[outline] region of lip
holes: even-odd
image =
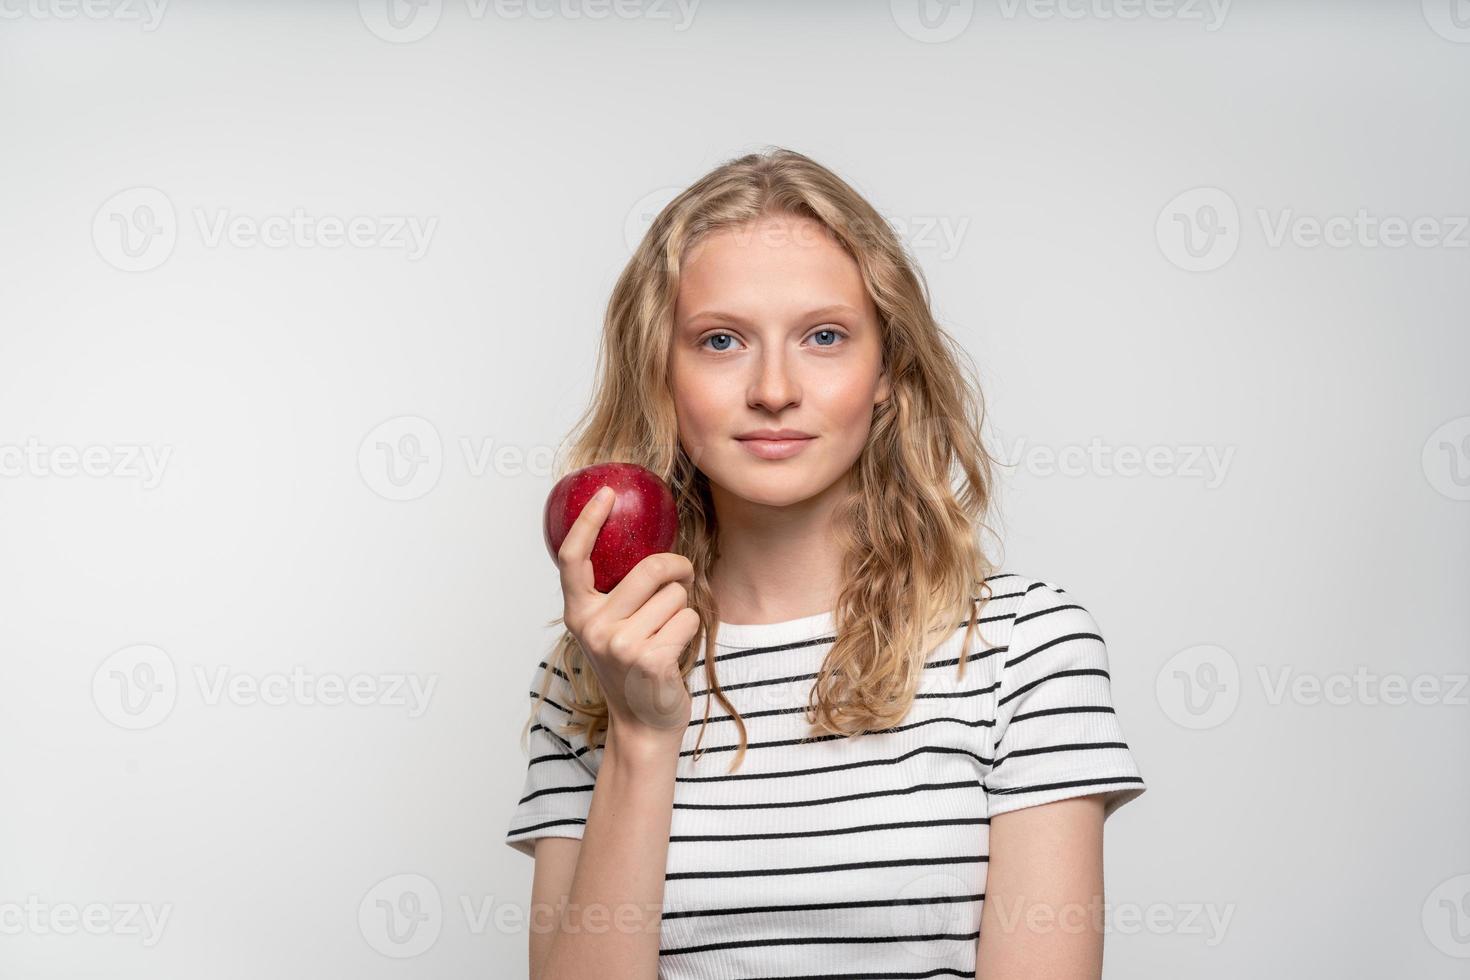
[[[776,429],[764,428],[743,433],[735,438],[743,440],[751,439],[770,440],[807,439],[814,437],[810,434],[799,430],[787,428]]]
[[[757,457],[769,460],[776,460],[789,458],[803,451],[815,437],[805,436],[798,438],[758,438],[738,437],[737,441],[750,452]]]

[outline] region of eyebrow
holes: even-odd
[[[691,323],[697,320],[714,320],[744,325],[748,323],[746,319],[735,314],[716,310],[705,310],[687,317],[685,323]],[[801,320],[840,313],[856,316],[860,312],[848,305],[837,303],[811,310],[800,315]]]

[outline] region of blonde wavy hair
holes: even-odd
[[[984,402],[968,356],[931,315],[927,283],[886,220],[855,190],[829,170],[794,150],[772,148],[725,162],[688,187],[660,211],[616,282],[607,308],[592,401],[574,427],[556,476],[611,458],[639,464],[667,480],[678,505],[679,531],[674,550],[690,559],[695,573],[688,600],[703,624],[678,661],[687,684],[702,645],[705,686],[738,726],[739,746],[729,771],[739,768],[747,747],[746,726],[720,687],[715,650],[719,613],[708,579],[718,548],[718,530],[708,483],[680,446],[668,372],[681,265],[690,248],[708,234],[781,213],[813,219],[855,259],[877,311],[892,394],[875,407],[869,438],[853,468],[850,493],[835,511],[844,556],[834,642],[811,688],[807,714],[811,738],[851,736],[894,727],[908,714],[930,650],[968,620],[962,651],[968,651],[994,569],[979,541],[992,501],[994,459],[984,445]],[[556,671],[570,684],[572,720],[561,727],[564,735],[584,734],[590,747],[605,737],[609,716],[603,692],[575,636],[565,629],[551,656],[522,739],[535,719]],[[963,679],[968,652],[961,652],[956,675]]]

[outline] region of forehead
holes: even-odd
[[[757,316],[764,314],[777,316],[794,309],[807,310],[843,303],[863,311],[871,308],[858,264],[823,224],[808,218],[774,214],[749,223],[712,232],[688,250],[682,268],[675,316],[688,317],[711,308]]]

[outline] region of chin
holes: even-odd
[[[817,496],[825,486],[813,473],[792,468],[784,472],[778,466],[764,465],[759,467],[741,466],[738,472],[727,473],[727,481],[712,475],[712,479],[726,488],[732,494],[751,503],[769,507],[783,507],[798,504]]]

